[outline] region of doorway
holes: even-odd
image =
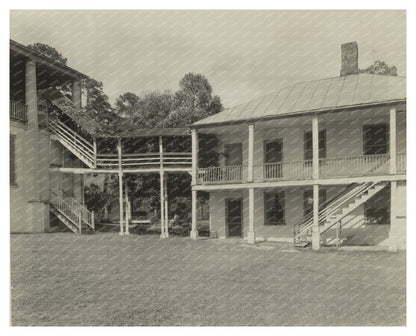
[[[243,218],[242,213],[242,199],[226,199],[225,202],[226,226],[226,231],[227,237],[242,237],[242,222]]]

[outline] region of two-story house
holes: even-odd
[[[78,202],[83,203],[83,175],[59,174],[55,172],[50,172],[50,167],[80,166],[79,160],[58,141],[52,137],[48,127],[48,113],[45,102],[39,97],[39,93],[49,88],[66,84],[72,86],[72,102],[75,107],[81,108],[81,81],[86,75],[51,59],[10,39],[10,202],[11,232],[44,232],[49,230],[49,208],[50,190],[55,190]]]
[[[319,249],[321,244],[386,245],[392,249],[405,248],[406,240],[406,77],[376,75],[359,72],[357,42],[341,45],[341,76],[294,84],[244,104],[239,105],[192,124],[193,154],[193,172],[192,189],[194,205],[198,191],[209,191],[210,227],[212,235],[221,238],[242,237],[253,243],[260,240],[294,241],[297,246],[305,246],[311,243],[313,249]],[[214,134],[219,141],[218,156],[218,167],[198,168],[198,134]],[[196,221],[194,220],[191,235],[194,239],[198,236]]]

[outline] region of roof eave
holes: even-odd
[[[10,39],[10,49],[20,54],[33,60],[37,63],[43,64],[52,68],[64,74],[72,77],[75,79],[80,79],[87,78],[90,77],[70,67],[60,63],[33,50],[17,42]]]
[[[358,109],[362,109],[370,107],[374,107],[387,106],[394,105],[400,103],[406,103],[406,98],[398,99],[380,102],[369,103],[356,105],[352,105],[329,108],[317,109],[305,111],[300,111],[282,114],[276,115],[269,115],[262,117],[244,119],[244,120],[233,120],[221,122],[206,123],[194,124],[189,125],[189,128],[194,129],[234,125],[248,123],[253,123],[259,121],[288,118],[298,117],[307,115],[320,114],[330,112],[340,112],[350,110]]]

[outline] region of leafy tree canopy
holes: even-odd
[[[46,44],[42,43],[35,43],[33,44],[29,44],[27,47],[40,53],[52,59],[65,65],[67,65],[67,58],[66,58],[59,52],[54,48]]]
[[[397,70],[396,66],[392,66],[390,67],[383,61],[378,61],[375,61],[373,65],[371,65],[365,69],[360,69],[360,73],[366,73],[380,75],[397,76]]]

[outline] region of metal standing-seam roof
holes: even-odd
[[[406,77],[376,75],[361,73],[300,83],[279,90],[240,105],[227,109],[222,112],[201,120],[191,125],[196,127],[206,125],[239,122],[250,120],[260,120],[264,118],[302,113],[321,111],[327,111],[357,106],[361,106],[398,101],[402,101],[406,99]]]

